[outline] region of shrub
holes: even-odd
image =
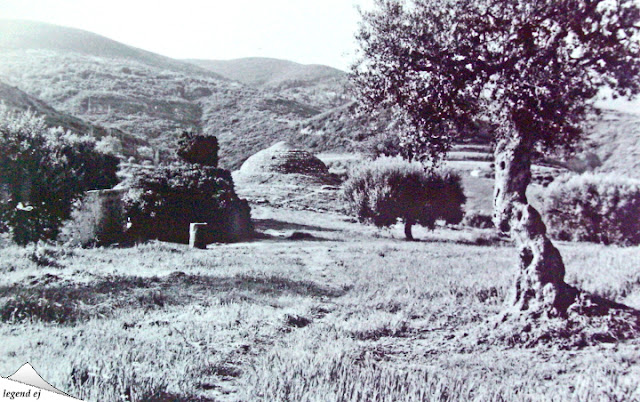
[[[562,240],[587,241],[607,244],[634,245],[640,244],[640,181],[620,178],[610,175],[585,173],[579,176],[564,176],[555,180],[548,188],[544,197],[543,212],[546,218],[550,234],[555,237]]]
[[[218,152],[219,148],[217,138],[213,136],[202,135],[196,134],[190,131],[183,131],[179,141],[177,153],[179,157],[189,163],[204,165],[204,166],[217,167],[218,163]]]
[[[110,135],[102,138],[97,142],[96,146],[96,150],[105,154],[110,154],[116,156],[123,155],[124,149],[122,142],[119,138]]]
[[[189,224],[193,222],[207,222],[207,230],[212,236],[207,242],[235,240],[249,235],[252,231],[249,206],[247,202],[238,198],[235,192],[230,172],[223,169],[193,165],[178,164],[138,171],[129,183],[130,189],[124,197],[125,212],[131,224],[129,232],[135,239],[156,239],[175,242],[186,243],[189,239]]]
[[[96,151],[96,143],[92,138],[77,135],[58,129],[47,128],[43,119],[30,112],[15,113],[0,104],[0,179],[4,194],[0,200],[0,230],[9,231],[14,241],[22,245],[40,240],[51,240],[56,238],[63,221],[70,217],[73,203],[87,190],[109,188],[116,184],[118,180],[116,175],[118,162],[116,157]]]
[[[399,217],[405,224],[405,233],[408,239],[412,239],[411,226],[417,223],[432,229],[439,218],[449,223],[459,223],[463,216],[462,206],[465,202],[460,176],[449,171],[425,171],[422,165],[416,162],[410,163],[398,158],[383,157],[361,165],[350,172],[350,179],[344,184],[343,193],[351,212],[356,215],[361,222],[368,221],[379,227],[394,225]]]

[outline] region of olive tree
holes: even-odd
[[[413,240],[412,225],[419,224],[433,230],[437,220],[443,220],[447,223],[458,224],[463,218],[463,205],[466,201],[459,175],[451,171],[430,169],[426,170],[418,163],[411,163],[399,158],[382,157],[372,161],[368,161],[350,171],[349,178],[343,185],[343,194],[351,212],[356,215],[361,222],[371,222],[379,227],[393,226],[399,218],[403,221],[405,237],[409,240]]]
[[[361,55],[352,70],[352,80],[362,105],[372,111],[381,108],[394,110],[406,128],[401,135],[402,145],[417,159],[437,159],[447,152],[453,141],[470,134],[470,128],[481,124],[488,127],[495,143],[495,163],[496,171],[493,221],[500,230],[510,233],[518,248],[520,257],[519,272],[507,316],[563,316],[581,293],[564,282],[565,268],[560,253],[546,235],[546,228],[539,213],[528,202],[525,191],[531,180],[531,164],[535,155],[553,150],[573,151],[582,138],[585,121],[601,88],[608,87],[615,96],[635,96],[640,88],[640,10],[634,0],[376,0],[374,10],[362,13],[362,22],[357,36]]]

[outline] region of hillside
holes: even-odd
[[[313,85],[321,81],[337,81],[344,80],[346,73],[340,70],[325,65],[304,65],[290,61],[270,58],[251,57],[231,60],[213,60],[191,59],[187,61],[201,67],[233,80],[255,87],[279,87]]]
[[[546,158],[546,162],[558,167],[564,167],[577,172],[592,170],[599,172],[616,173],[629,177],[640,179],[640,114],[603,109],[594,119],[585,133],[584,149],[573,157],[565,158],[561,156]],[[368,153],[387,146],[389,132],[393,130],[393,116],[388,114],[376,118],[356,113],[356,103],[352,101],[342,106],[328,110],[298,123],[289,141],[294,145],[317,152],[361,152]],[[470,144],[460,144],[454,147],[446,158],[451,161],[493,161],[493,156],[491,152],[490,139],[486,133],[480,133]]]
[[[357,101],[351,101],[343,105],[327,110],[322,113],[299,122],[289,141],[292,144],[305,149],[310,149],[316,152],[367,152],[383,144],[388,131],[393,128],[392,117],[387,114],[381,118],[375,118],[370,115],[364,115],[357,112]]]
[[[83,55],[114,59],[128,60],[162,69],[178,71],[185,73],[202,74],[202,69],[193,66],[173,59],[127,45],[118,42],[90,32],[78,29],[59,26],[40,22],[17,20],[0,20],[0,51],[36,49],[47,49],[53,51],[65,53],[77,53]],[[219,79],[223,77],[215,76]]]
[[[126,133],[116,129],[106,129],[98,125],[92,124],[68,114],[59,112],[41,100],[29,95],[17,88],[6,84],[0,81],[0,102],[7,106],[10,110],[21,111],[30,110],[44,117],[47,124],[53,127],[61,127],[67,130],[80,134],[87,134],[99,138],[110,135],[119,138],[123,145],[124,149],[135,149],[135,147],[149,145],[143,140],[132,136]],[[133,156],[133,153],[125,152],[125,156]]]
[[[602,165],[595,170],[604,172],[620,174],[629,177],[640,179],[640,114],[627,113],[610,110],[605,110],[589,133],[588,137],[590,144],[586,151],[596,155]]]
[[[254,88],[226,79],[213,72],[182,62],[130,47],[84,31],[31,22],[1,21],[0,27],[0,79],[32,96],[39,98],[59,111],[107,128],[127,132],[143,143],[148,142],[165,156],[174,145],[176,135],[185,129],[193,129],[218,136],[221,147],[221,165],[236,169],[244,159],[261,149],[289,136],[293,124],[322,112],[323,105],[302,102],[277,92]],[[129,149],[133,153],[141,150]]]
[[[306,65],[284,60],[269,58],[252,57],[230,60],[210,60],[192,59],[187,61],[227,78],[255,88],[276,92],[280,95],[304,103],[312,104],[321,107],[326,110],[340,106],[350,101],[346,88],[347,84],[347,74],[340,70],[324,65]]]
[[[175,144],[175,138],[182,130],[191,129],[218,136],[221,147],[221,165],[234,170],[252,154],[282,140],[314,152],[347,152],[371,150],[383,144],[393,118],[389,115],[376,119],[371,116],[354,114],[356,107],[346,88],[346,73],[326,66],[306,65],[276,59],[250,58],[227,61],[192,60],[190,64],[131,47],[85,31],[32,22],[0,20],[0,80],[22,91],[24,95],[7,95],[13,99],[37,98],[65,116],[56,119],[73,121],[70,115],[96,126],[92,132],[102,135],[102,128],[124,137],[125,154],[148,160],[150,153],[147,143],[165,159]],[[592,161],[595,154],[602,165],[597,169],[638,176],[640,140],[637,115],[615,112],[604,112],[589,134],[591,145],[580,158]],[[56,114],[48,111],[49,120]],[[578,170],[583,162],[573,166]],[[457,153],[456,160],[465,155]]]

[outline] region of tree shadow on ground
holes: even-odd
[[[48,277],[43,282],[33,281],[28,285],[6,286],[0,287],[0,322],[18,322],[34,320],[64,324],[87,320],[97,316],[113,316],[117,310],[128,307],[154,309],[172,305],[185,305],[191,302],[216,297],[229,301],[233,301],[238,298],[261,303],[267,299],[287,295],[295,295],[322,298],[343,296],[349,289],[322,286],[310,281],[298,281],[276,276],[262,276],[256,277],[245,275],[230,277],[219,277],[203,275],[189,275],[182,272],[177,272],[167,276],[146,278],[126,276],[118,276],[108,277],[91,284],[74,284]],[[237,295],[233,297],[225,297],[230,294]]]
[[[334,240],[325,238],[312,235],[311,233],[296,231],[288,235],[284,234],[280,235],[277,235],[260,232],[255,232],[253,239],[256,240],[287,241],[308,241],[315,242],[338,241]]]
[[[257,230],[280,230],[309,231],[338,232],[338,229],[332,229],[324,227],[312,225],[300,224],[291,222],[281,221],[273,219],[252,219],[254,226]]]

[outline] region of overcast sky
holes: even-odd
[[[324,64],[346,70],[352,61],[355,46],[353,37],[358,25],[359,15],[355,6],[370,7],[374,0],[182,0],[170,2],[143,0],[0,0],[0,18],[37,20],[87,30],[130,45],[175,58],[229,59],[256,56],[286,59],[306,64]]]

